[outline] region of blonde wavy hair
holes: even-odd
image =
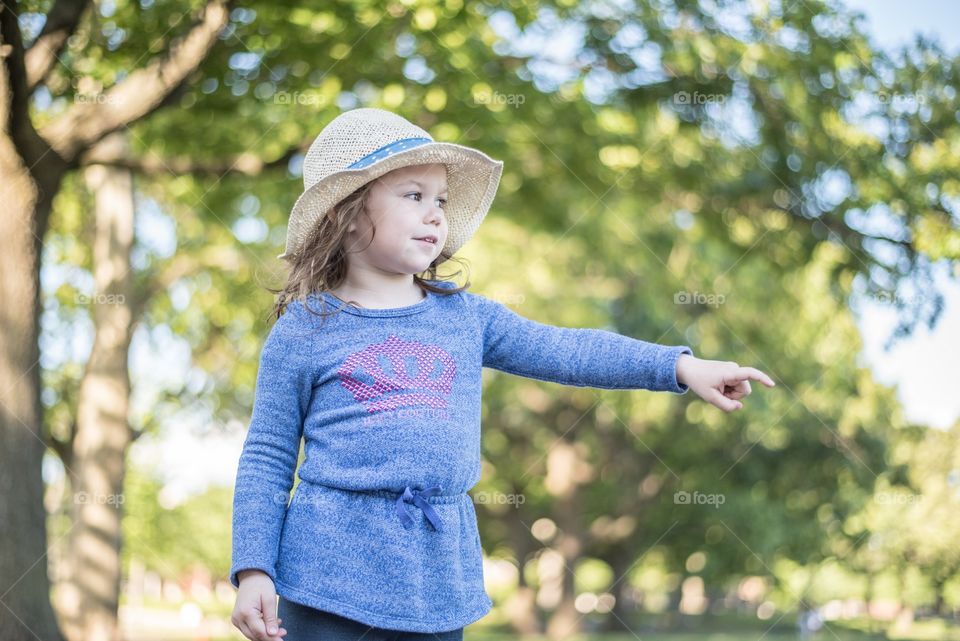
[[[375,236],[376,230],[367,208],[370,191],[375,180],[365,184],[342,200],[321,217],[299,252],[290,259],[290,271],[286,285],[282,289],[265,288],[277,296],[275,304],[270,314],[270,318],[277,319],[285,312],[287,304],[294,300],[302,300],[309,311],[324,319],[334,313],[318,312],[307,306],[306,299],[310,294],[329,291],[338,287],[346,278],[348,266],[345,247],[349,223],[362,214],[368,217]],[[464,271],[460,269],[444,278],[437,278],[437,264],[445,261],[458,263],[467,269],[467,264],[442,252],[425,271],[414,275],[414,282],[423,290],[442,295],[454,294],[469,288],[469,281],[463,286],[449,289],[433,285],[427,281],[448,280],[460,274]],[[322,296],[321,303],[325,307]]]

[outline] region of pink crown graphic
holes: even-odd
[[[455,361],[449,353],[437,345],[428,345],[415,341],[404,341],[391,334],[385,341],[367,346],[363,349],[349,355],[338,372],[342,386],[353,394],[355,400],[364,405],[369,413],[391,410],[413,406],[426,406],[434,408],[446,408],[456,369]],[[415,377],[408,370],[408,359],[415,360]],[[390,374],[382,366],[381,356],[390,364]],[[438,376],[432,375],[439,363],[441,370]]]

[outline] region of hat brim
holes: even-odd
[[[448,196],[445,211],[448,223],[448,236],[442,251],[451,257],[476,231],[489,210],[497,190],[502,173],[503,163],[476,149],[453,143],[433,142],[396,152],[366,167],[339,171],[323,178],[299,196],[292,209],[288,226],[287,245],[284,252],[277,257],[281,259],[290,259],[298,252],[318,221],[335,205],[361,186],[389,172],[406,166],[439,163],[447,166],[447,178]]]

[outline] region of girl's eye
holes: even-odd
[[[418,203],[422,197],[422,192],[411,192],[405,196],[416,196]],[[444,208],[447,202],[447,199],[442,198],[438,199],[441,203],[441,208]]]

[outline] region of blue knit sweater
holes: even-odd
[[[681,353],[693,354],[689,347],[657,345],[602,329],[557,327],[527,319],[497,301],[466,291],[454,294],[432,294],[414,305],[380,310],[347,305],[328,292],[308,296],[310,309],[337,313],[322,320],[294,301],[272,327],[261,352],[252,417],[237,471],[233,510],[231,583],[238,587],[237,572],[255,567],[269,575],[284,598],[382,628],[418,632],[441,632],[466,626],[487,614],[493,604],[484,590],[481,547],[473,501],[467,493],[480,479],[481,370],[484,366],[521,376],[569,385],[611,389],[644,389],[682,394],[689,388],[676,381],[676,361]],[[288,504],[302,436],[306,447],[296,491]]]

